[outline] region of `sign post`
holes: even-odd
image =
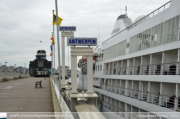
[[[76,31],[76,27],[74,26],[60,26],[59,31],[61,31],[62,43],[62,76],[61,74],[62,78],[62,88],[65,87],[66,83],[65,85],[65,71],[66,73],[65,68],[65,37],[74,37],[74,31]],[[59,68],[61,68],[60,66]]]

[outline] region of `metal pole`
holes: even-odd
[[[55,55],[53,54],[53,51],[50,52],[52,53],[52,56],[51,56],[51,76],[53,75],[53,55]],[[53,49],[53,44],[51,44]],[[53,32],[52,32],[52,36],[55,37],[53,36]],[[52,49],[52,50],[54,50]]]
[[[58,60],[59,74],[59,90],[61,90],[61,71],[60,64],[61,66],[60,61],[60,47],[59,36],[59,32],[58,19],[58,11],[57,0],[55,0],[56,14],[56,21],[57,25],[56,23],[57,27],[57,40],[58,54]]]
[[[5,62],[5,81],[6,79],[6,63],[8,62]]]
[[[54,60],[54,73],[53,71],[54,74],[53,75],[55,76],[55,45],[53,45],[53,50],[54,56],[53,54],[54,58],[53,57]],[[53,25],[53,34],[54,38],[53,36],[54,40],[55,42],[55,36],[54,27],[54,23]],[[52,10],[53,12],[54,15],[54,10]]]
[[[15,63],[14,70],[14,78],[15,76],[15,68],[16,64]]]

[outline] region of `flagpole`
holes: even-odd
[[[53,76],[53,54],[54,56],[53,51],[53,44],[51,44],[51,55],[52,53],[51,58],[51,76]],[[52,31],[52,35],[53,37],[53,33]]]
[[[53,45],[53,49],[54,59],[54,73],[53,71],[54,74],[53,75],[55,76],[55,45]],[[54,27],[54,23],[53,25],[53,34],[54,38],[53,36],[54,40],[55,42],[55,36]],[[54,10],[52,10],[53,12],[54,15]]]
[[[57,25],[56,23],[57,27],[57,40],[58,54],[58,60],[59,74],[59,90],[61,90],[61,69],[60,64],[61,66],[60,61],[60,47],[59,36],[59,32],[58,19],[58,11],[57,0],[55,0],[56,16],[56,21]]]

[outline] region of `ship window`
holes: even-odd
[[[179,16],[178,16],[176,17],[175,17],[165,22],[164,37],[163,43],[165,44],[170,42],[177,41],[178,32],[179,20]]]
[[[151,36],[151,29],[149,29],[143,32],[143,36],[141,37],[143,37],[142,42],[142,50],[145,49],[146,49],[150,48]]]
[[[104,50],[104,55],[103,59],[105,59],[105,60],[110,58],[114,58],[115,57],[124,55],[126,50],[126,40],[123,41],[119,43]]]
[[[134,49],[134,37],[131,37],[130,40],[130,48],[129,46],[130,49],[130,53],[133,53],[134,51],[133,47]]]
[[[38,67],[43,67],[43,61],[38,61]]]

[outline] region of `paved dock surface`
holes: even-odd
[[[0,82],[0,112],[52,112],[52,106],[51,91],[49,78],[38,78],[31,77],[27,78],[19,79],[15,80],[11,80],[7,82]],[[42,88],[35,88],[35,82],[42,80]]]

